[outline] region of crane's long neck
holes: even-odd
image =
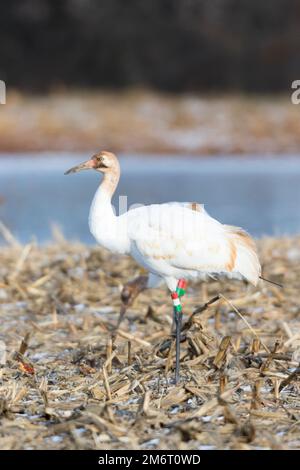
[[[119,181],[120,174],[119,167],[104,174],[104,177],[95,195],[90,210],[89,221],[90,231],[99,243],[106,248],[118,252],[122,252],[120,236],[118,228],[118,218],[115,214],[114,209],[112,205],[111,200]]]
[[[105,173],[102,181],[100,185],[96,194],[97,196],[97,194],[104,199],[102,200],[107,202],[107,199],[111,204],[111,200],[114,193],[117,187],[119,180],[120,176],[120,172],[119,167],[115,169]]]

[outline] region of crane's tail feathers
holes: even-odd
[[[260,279],[266,282],[270,283],[279,287],[282,288],[284,287],[284,285],[268,279],[262,276],[259,276]]]
[[[259,278],[261,274],[261,268],[260,263],[258,258],[256,246],[254,241],[248,233],[242,229],[238,227],[230,226],[226,225],[225,227],[227,232],[229,233],[230,239],[229,237],[230,243],[234,245],[235,251],[235,259],[234,266],[232,270],[240,274],[251,283],[254,285],[257,285]]]

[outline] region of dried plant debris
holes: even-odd
[[[175,94],[133,89],[120,91],[69,91],[65,89],[52,92],[41,97],[8,90],[5,108],[5,113],[0,113],[0,148],[2,152],[63,151],[81,151],[88,152],[99,147],[100,142],[102,148],[112,148],[117,152],[125,152],[143,154],[216,155],[295,155],[299,153],[300,139],[299,107],[291,105],[289,94],[263,96],[259,95],[190,93]],[[0,206],[3,198],[0,194]]]
[[[208,284],[190,284],[184,303],[185,319],[182,330],[181,382],[174,386],[174,341],[171,335],[172,308],[166,288],[144,292],[129,309],[117,333],[114,329],[120,310],[120,294],[123,284],[140,273],[140,269],[131,259],[112,255],[98,248],[67,242],[61,237],[48,246],[22,245],[6,236],[7,245],[1,247],[0,258],[0,423],[0,449],[272,449],[296,449],[300,447],[300,402],[299,398],[300,326],[299,282],[300,276],[300,238],[262,239],[259,243],[264,275],[284,284],[283,290],[261,281],[257,289],[240,282],[212,281]]]

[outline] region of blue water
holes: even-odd
[[[122,177],[114,201],[118,212],[118,195],[128,196],[128,205],[135,203],[145,204],[172,201],[196,201],[204,204],[209,213],[224,223],[242,226],[255,236],[289,234],[300,233],[300,158],[294,157],[267,158],[249,157],[218,157],[200,158],[149,156],[121,156]],[[34,236],[41,242],[51,239],[51,226],[53,222],[59,224],[68,239],[79,239],[88,243],[94,242],[89,233],[87,222],[89,207],[100,178],[96,172],[85,172],[77,175],[63,176],[64,171],[77,163],[87,159],[87,154],[64,154],[19,155],[0,155],[0,218],[22,242],[27,242]]]

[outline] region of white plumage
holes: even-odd
[[[139,207],[119,216],[115,215],[111,202],[112,196],[118,184],[120,173],[119,163],[115,155],[109,152],[100,152],[90,160],[71,169],[67,173],[75,172],[85,169],[94,169],[103,173],[105,177],[96,193],[90,210],[89,223],[91,232],[100,245],[116,253],[131,255],[138,263],[150,272],[149,280],[147,287],[154,287],[164,280],[171,292],[175,292],[179,279],[200,279],[204,280],[211,276],[225,275],[230,278],[243,278],[256,286],[261,273],[261,269],[254,242],[248,234],[240,228],[224,225],[208,215],[203,206],[196,203],[185,203],[173,202]]]
[[[178,279],[183,278],[199,278],[204,279],[209,275],[225,274],[231,277],[244,278],[256,286],[261,270],[254,242],[248,234],[240,228],[221,224],[207,213],[202,205],[194,203],[182,203],[174,202],[145,206],[130,210],[120,216],[115,215],[111,202],[111,198],[119,177],[119,166],[109,167],[114,175],[106,170],[104,180],[96,193],[90,210],[89,223],[91,232],[100,245],[116,253],[131,255],[137,262],[153,274],[164,279],[171,290],[175,290]]]

